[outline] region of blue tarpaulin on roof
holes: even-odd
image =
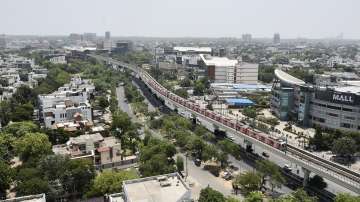
[[[232,99],[227,99],[225,100],[228,105],[232,106],[236,106],[243,107],[250,106],[254,105],[254,102],[249,99],[245,98],[236,98]]]

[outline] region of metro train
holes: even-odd
[[[195,112],[204,116],[220,123],[226,126],[244,134],[247,136],[262,142],[270,146],[280,150],[284,151],[286,147],[286,142],[276,139],[275,139],[260,131],[255,130],[246,125],[243,124],[215,112],[207,109],[200,108],[199,105],[191,101],[185,99],[173,93],[165,88],[161,85],[146,72],[142,72],[141,77],[143,81],[149,84],[149,85],[163,96],[168,98],[173,101]]]

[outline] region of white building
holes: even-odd
[[[200,56],[202,65],[203,65],[207,72],[209,79],[216,83],[239,83],[256,84],[258,80],[258,64],[244,63],[240,61],[234,59],[230,59],[226,57],[215,57],[201,54]]]
[[[40,109],[42,118],[46,127],[51,128],[56,124],[61,123],[65,123],[70,122],[74,120],[92,122],[92,109],[90,104],[88,100],[90,95],[95,89],[94,85],[88,80],[83,80],[79,77],[74,77],[69,84],[67,84],[61,87],[56,91],[48,95],[39,95]]]
[[[52,57],[48,60],[52,63],[55,64],[65,64],[67,63],[66,58],[66,56],[64,55],[60,55]]]

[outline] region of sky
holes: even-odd
[[[250,33],[254,37],[272,37],[275,32],[279,32],[282,38],[296,38],[300,37],[311,38],[333,38],[343,33],[344,38],[360,39],[360,0],[39,0],[38,0],[0,0],[0,34],[19,35],[66,35],[73,33],[93,32],[103,36],[105,31],[111,31],[112,36],[138,36],[161,37],[240,37],[245,33]]]

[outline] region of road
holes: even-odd
[[[205,188],[209,186],[219,191],[227,196],[232,195],[232,189],[231,182],[225,180],[220,177],[216,177],[209,172],[202,169],[202,167],[197,167],[192,160],[188,160],[189,181],[195,181],[198,186],[194,186],[192,189],[193,193],[193,196],[197,197],[200,192],[201,188]],[[236,167],[238,167],[240,172],[254,170],[254,168],[242,161],[237,160],[233,156],[229,155],[229,162]],[[149,105],[149,109],[155,109],[155,106],[152,105],[152,103],[156,103],[159,107],[157,100],[152,100],[152,102],[149,101],[149,96],[153,96],[145,93],[145,102]],[[283,186],[281,188],[275,190],[281,193],[289,193],[293,191],[287,187]],[[162,138],[162,136],[154,131],[150,129],[148,129],[152,135],[158,138]],[[119,99],[119,105],[122,101],[121,105],[125,108],[129,108],[127,103],[123,102],[123,99]],[[142,89],[140,85],[140,91],[144,95],[143,91],[148,89],[143,88]],[[123,92],[120,91],[119,96],[123,96]],[[241,198],[241,195],[237,195],[236,197]],[[150,97],[150,99],[157,99],[153,97]],[[183,156],[185,160],[184,154],[178,154]],[[137,83],[136,85],[138,88],[139,86]],[[128,111],[131,112],[131,109]]]

